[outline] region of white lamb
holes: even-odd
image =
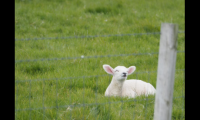
[[[156,93],[156,89],[149,83],[143,82],[145,81],[137,80],[126,80],[128,75],[132,74],[136,69],[136,67],[134,66],[130,66],[132,67],[127,68],[123,66],[117,66],[114,70],[111,66],[107,65],[103,65],[104,70],[109,74],[113,75],[113,76],[112,80],[110,84],[107,88],[105,92],[105,96],[115,96],[126,97],[133,98],[140,95],[145,95],[147,96],[151,94],[154,95]]]

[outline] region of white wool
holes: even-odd
[[[105,96],[115,96],[126,97],[133,98],[140,95],[146,95],[146,96],[155,94],[156,93],[156,89],[149,83],[145,82],[141,80],[136,80],[132,79],[130,80],[126,80],[128,75],[132,74],[136,69],[136,67],[135,66],[131,66],[128,68],[127,68],[123,66],[118,66],[114,69],[108,65],[103,65],[104,70],[109,74],[113,75],[112,81],[111,82],[107,88],[105,94]]]

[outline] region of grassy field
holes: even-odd
[[[179,25],[179,31],[185,31],[185,4],[183,0],[153,0],[149,1],[145,0],[103,0],[99,1],[89,0],[31,0],[15,0],[15,61],[15,119],[19,120],[36,119],[38,120],[43,119],[51,120],[56,119],[61,120],[65,119],[78,120],[82,119],[89,120],[97,119],[98,120],[130,120],[134,119],[136,120],[153,119],[155,95],[146,97],[142,96],[133,99],[114,97],[106,98],[104,93],[113,76],[108,75],[103,69],[103,64],[108,64],[114,67],[121,65],[128,67],[131,66],[136,66],[136,71],[127,79],[139,79],[150,83],[156,88],[156,83],[159,45],[160,35],[156,34],[132,35],[101,37],[89,37],[64,39],[64,37],[75,36],[85,36],[126,34],[141,33],[151,33],[160,32],[161,23],[175,23]],[[173,99],[172,119],[175,120],[185,119],[185,100],[183,96],[185,95],[185,82],[184,78],[185,60],[185,52],[177,52],[177,58]],[[185,33],[178,33],[178,51],[185,51]],[[83,54],[86,58],[80,58]],[[56,37],[58,39],[47,39]],[[37,37],[39,40],[32,40]]]

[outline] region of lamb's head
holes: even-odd
[[[135,66],[131,66],[128,68],[127,68],[123,66],[117,66],[117,67],[113,69],[111,66],[107,65],[103,65],[104,70],[109,74],[113,75],[113,78],[116,80],[122,81],[126,80],[128,75],[132,74],[136,69],[136,67]]]

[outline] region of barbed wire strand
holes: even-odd
[[[84,107],[86,105],[87,106],[100,105],[104,105],[108,104],[108,102],[104,102],[106,103],[89,103],[85,104],[87,103],[82,104],[78,103],[80,104],[75,104],[77,103],[68,105],[55,106],[45,107],[31,108],[16,109],[14,110],[17,111],[27,111],[34,110],[49,109],[54,109],[58,107],[59,108],[63,108],[72,107],[70,108],[77,107]],[[127,100],[123,102],[134,102],[145,101],[146,99],[138,99],[140,100],[130,99],[132,100]],[[110,102],[109,101],[110,104],[114,104],[121,103],[121,99],[120,101]],[[179,96],[177,97],[173,97],[173,99],[185,98],[185,96]],[[149,98],[151,99],[147,99],[149,100],[155,100],[155,98]]]
[[[102,35],[95,35],[81,36],[74,36],[60,37],[49,37],[35,38],[31,38],[19,39],[15,39],[15,41],[21,41],[36,40],[46,40],[61,39],[68,39],[77,38],[75,39],[82,38],[90,38],[101,37],[105,37],[120,36],[128,36],[143,35],[147,35],[156,34],[160,34],[160,32],[150,32],[148,33],[140,33],[126,34],[116,34]]]
[[[100,77],[111,76],[113,75],[105,74],[104,75],[100,75],[86,76],[71,77],[57,78],[51,78],[37,79],[22,80],[15,80],[15,83],[25,82],[34,81],[34,82],[39,81],[43,81],[58,80],[64,80],[79,79],[87,78]],[[146,73],[149,71],[146,71],[142,72],[136,72],[133,74],[141,74]],[[153,73],[158,71],[152,71],[149,73]]]
[[[159,32],[149,32],[145,33],[139,33],[125,34],[116,34],[102,35],[93,35],[83,36],[85,35],[81,36],[74,36],[60,37],[48,37],[34,38],[23,38],[21,39],[15,38],[15,41],[22,41],[37,40],[47,40],[62,39],[68,39],[77,38],[75,39],[82,38],[91,38],[102,37],[106,37],[121,36],[119,37],[125,36],[129,36],[144,35],[156,35],[161,33]],[[177,33],[185,33],[185,31],[180,31]]]
[[[87,78],[102,77],[111,76],[113,75],[105,74],[103,75],[99,75],[85,76],[71,77],[57,78],[48,78],[38,79],[34,79],[20,80],[15,80],[15,83],[27,82],[31,81],[35,82],[39,81],[43,81],[58,80],[64,80],[79,79]],[[137,75],[140,74],[148,73],[148,74],[152,73],[156,73],[158,71],[143,71],[141,72],[134,72],[135,75],[136,73],[136,78],[137,80]],[[185,69],[177,69],[176,72],[183,71],[185,71]]]
[[[112,57],[126,56],[130,56],[145,55],[151,55],[158,54],[158,52],[152,52],[150,53],[139,53],[125,54],[111,55],[103,55],[89,56],[72,57],[68,57],[56,58],[48,58],[34,59],[17,60],[15,60],[15,63],[28,62],[44,61],[49,61],[58,60],[62,60],[77,59],[82,59],[97,58]],[[177,51],[177,53],[182,53],[186,51],[184,51]]]

